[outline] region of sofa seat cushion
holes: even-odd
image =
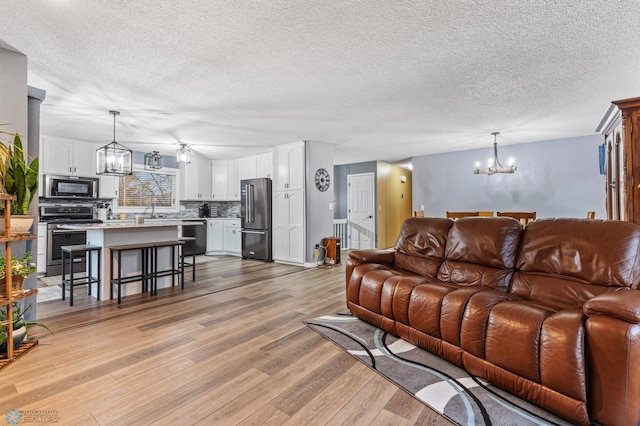
[[[394,318],[399,322],[431,336],[445,341],[459,347],[462,321],[466,305],[474,294],[485,291],[482,287],[475,286],[471,287],[463,287],[453,284],[441,282],[430,282],[417,285],[410,288],[404,283],[400,283],[397,288],[393,303]]]
[[[378,316],[383,317],[375,320],[377,325],[389,332],[396,334],[393,324],[395,320],[393,313],[393,299],[396,294],[396,289],[399,285],[406,289],[410,289],[429,280],[428,278],[406,271],[394,269],[385,265],[373,264],[363,264],[355,267],[348,286],[348,306],[354,314],[364,319],[361,314],[370,319]]]
[[[562,310],[558,311],[551,307],[546,307],[539,303],[532,303],[520,300],[499,302],[491,310],[487,326],[485,346],[485,357],[487,361],[501,368],[533,382],[538,383],[578,401],[586,401],[585,326],[586,317],[580,309]]]

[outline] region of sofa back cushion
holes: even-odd
[[[640,226],[629,222],[563,218],[537,220],[527,225],[524,231],[516,263],[517,272],[512,281],[510,292],[521,297],[561,308],[579,308],[587,300],[599,294],[623,288],[636,289],[640,283]]]
[[[467,286],[475,285],[498,289],[506,291],[513,273],[522,227],[519,221],[508,217],[468,217],[456,220],[449,231],[445,253],[445,259],[438,272],[437,278],[442,281]]]
[[[447,236],[453,223],[451,219],[437,218],[408,218],[403,225],[395,246],[394,268],[405,270],[424,276],[435,277],[444,257]]]

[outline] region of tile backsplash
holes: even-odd
[[[219,201],[217,202],[209,202],[205,203],[209,206],[210,212],[210,217],[240,217],[240,201]],[[184,210],[180,213],[179,217],[198,217],[198,207],[204,203],[200,202],[180,201],[181,206],[184,206]]]

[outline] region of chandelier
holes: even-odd
[[[180,148],[177,149],[176,154],[176,158],[178,163],[182,163],[187,164],[191,163],[191,151],[188,147],[187,144],[180,144]]]
[[[145,169],[152,170],[162,169],[162,164],[163,158],[158,151],[152,151],[154,152],[145,154],[144,159]]]
[[[113,116],[114,123],[113,138],[112,142],[96,150],[96,174],[101,175],[126,176],[132,174],[132,151],[115,141],[115,128],[116,116],[120,114],[118,111],[109,111]]]
[[[474,174],[485,174],[490,175],[498,173],[509,173],[513,174],[517,169],[514,163],[514,159],[510,157],[506,168],[502,166],[498,158],[497,141],[497,136],[501,132],[494,132],[490,133],[494,136],[494,158],[488,160],[487,169],[480,169],[480,162],[475,162],[475,167]]]

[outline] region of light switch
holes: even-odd
[[[420,210],[424,211],[424,205],[421,204],[420,206]]]
[[[333,210],[333,204],[331,201],[329,204],[329,210]]]

